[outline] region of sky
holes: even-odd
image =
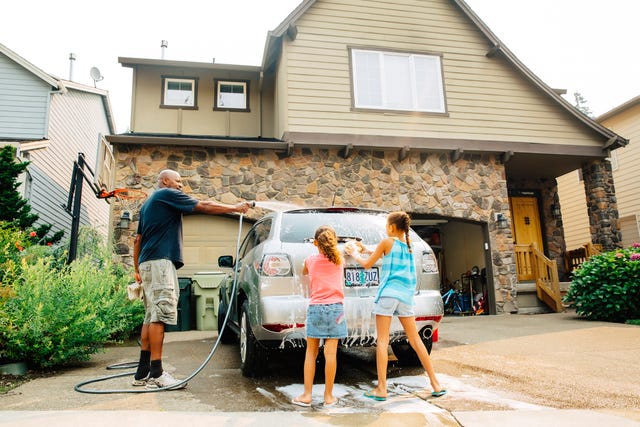
[[[20,0],[3,5],[0,29],[0,43],[49,74],[68,80],[70,72],[69,54],[74,52],[73,81],[93,86],[90,69],[97,66],[104,79],[96,83],[97,87],[108,90],[118,134],[128,129],[130,113],[132,70],[119,65],[117,57],[161,58],[161,40],[168,40],[165,59],[201,62],[211,62],[242,65],[260,65],[268,31],[275,29],[302,0],[183,0],[177,3],[164,0],[112,0],[100,3],[83,0]],[[605,2],[593,0],[465,0],[468,4],[502,42],[531,70],[552,88],[568,90],[565,98],[574,105],[574,93],[579,91],[594,116],[600,115],[640,95],[640,56],[637,20],[640,15],[640,0],[609,0]]]

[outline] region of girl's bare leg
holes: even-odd
[[[416,353],[430,380],[430,383],[434,392],[438,392],[442,390],[442,388],[437,380],[434,368],[427,350],[419,335],[415,321],[415,317],[398,317],[401,323],[411,346]]]
[[[387,376],[388,356],[389,332],[392,316],[386,316],[376,315],[376,332],[377,336],[376,345],[376,361],[378,380],[378,385],[374,390],[374,394],[379,397],[387,397]]]
[[[335,379],[337,367],[337,351],[338,339],[325,339],[324,344],[325,370],[325,379],[324,402],[326,404],[332,404],[338,399],[333,396],[333,387]]]
[[[316,359],[318,354],[319,345],[320,339],[316,338],[307,338],[307,343],[304,366],[304,392],[295,399],[300,402],[311,403],[312,399],[312,390],[315,374]]]

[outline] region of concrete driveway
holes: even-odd
[[[640,327],[582,320],[568,312],[559,314],[446,317],[440,327],[440,342],[435,345],[432,357],[441,381],[449,392],[444,398],[432,399],[425,388],[428,383],[420,369],[399,367],[391,362],[389,371],[390,399],[386,402],[373,402],[362,397],[362,392],[375,384],[375,365],[371,349],[347,351],[341,358],[342,369],[338,374],[336,392],[342,403],[333,409],[321,406],[322,385],[317,383],[313,388],[319,402],[310,409],[295,407],[289,403],[290,398],[300,392],[302,379],[302,354],[276,359],[272,376],[257,380],[241,377],[236,346],[220,346],[212,361],[181,391],[135,394],[87,394],[74,391],[74,385],[86,380],[112,374],[105,366],[137,359],[136,345],[111,347],[82,366],[62,371],[50,377],[36,379],[0,397],[0,425],[78,425],[88,423],[92,425],[218,425],[327,425],[410,426],[417,425],[468,426],[610,425],[621,426],[640,426]],[[203,331],[167,333],[164,366],[181,379],[199,367],[214,342],[215,333]],[[86,386],[90,390],[113,389],[131,390],[128,376]]]

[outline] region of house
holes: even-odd
[[[70,235],[72,219],[64,208],[68,201],[72,172],[79,153],[83,153],[87,165],[95,172],[99,150],[111,152],[104,136],[115,132],[115,128],[108,93],[103,90],[60,79],[45,72],[0,43],[0,144],[16,145],[18,160],[31,162],[20,189],[35,213],[39,215],[39,222],[52,224],[52,232],[63,230],[67,239]],[[93,227],[106,237],[109,231],[110,206],[102,200],[98,200],[90,190],[83,193],[80,223]],[[87,170],[88,178],[93,178]]]
[[[628,247],[636,242],[640,242],[640,191],[637,185],[637,177],[636,162],[640,157],[640,95],[618,106],[596,118],[597,122],[628,139],[630,144],[623,149],[611,151],[610,160],[615,186],[619,218],[619,224],[617,230],[621,235],[619,242],[622,247]],[[582,183],[583,169],[578,169],[558,178],[559,190],[567,248],[578,248],[591,241],[590,222],[598,223],[599,218],[590,214],[586,209],[584,187]]]
[[[490,313],[517,312],[520,284],[542,276],[534,269],[533,256],[543,256],[553,273],[540,280],[541,298],[560,310],[558,278],[563,276],[564,240],[561,219],[551,214],[559,199],[556,178],[585,164],[585,190],[594,197],[589,206],[603,220],[592,228],[593,240],[608,248],[618,245],[618,236],[612,226],[618,217],[608,161],[609,150],[624,146],[628,141],[575,109],[522,64],[462,0],[389,1],[329,0],[304,0],[267,38],[261,66],[245,66],[138,58],[119,58],[120,64],[133,70],[133,90],[130,132],[106,137],[115,146],[115,184],[152,191],[158,171],[168,167],[181,172],[187,193],[234,204],[238,199],[271,200],[307,205],[344,205],[407,211],[420,234],[431,243],[439,258],[443,286],[460,283],[466,292],[486,292]],[[234,247],[235,229],[228,218],[215,218],[185,217],[186,265],[181,274],[215,268],[216,257]],[[120,255],[130,262],[133,228],[121,234]],[[470,271],[486,271],[486,289],[471,289]],[[555,283],[551,302],[543,288],[550,282]]]

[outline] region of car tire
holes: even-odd
[[[422,365],[417,355],[407,340],[404,340],[399,342],[393,343],[391,345],[393,352],[398,361],[399,364],[405,366],[417,366]],[[433,343],[432,337],[426,338],[428,339],[422,338],[421,339],[426,348],[428,353],[430,354],[432,349]]]
[[[241,372],[246,377],[258,377],[263,375],[266,370],[267,364],[267,357],[266,350],[260,347],[252,332],[249,320],[249,305],[248,301],[244,301],[241,308],[240,317],[240,350]]]
[[[227,310],[228,306],[223,303],[221,298],[218,309],[217,323],[218,329],[218,333],[220,340],[223,344],[232,344],[237,341],[237,337],[229,325],[232,321],[231,316],[227,323],[227,327],[223,329],[223,325]]]

